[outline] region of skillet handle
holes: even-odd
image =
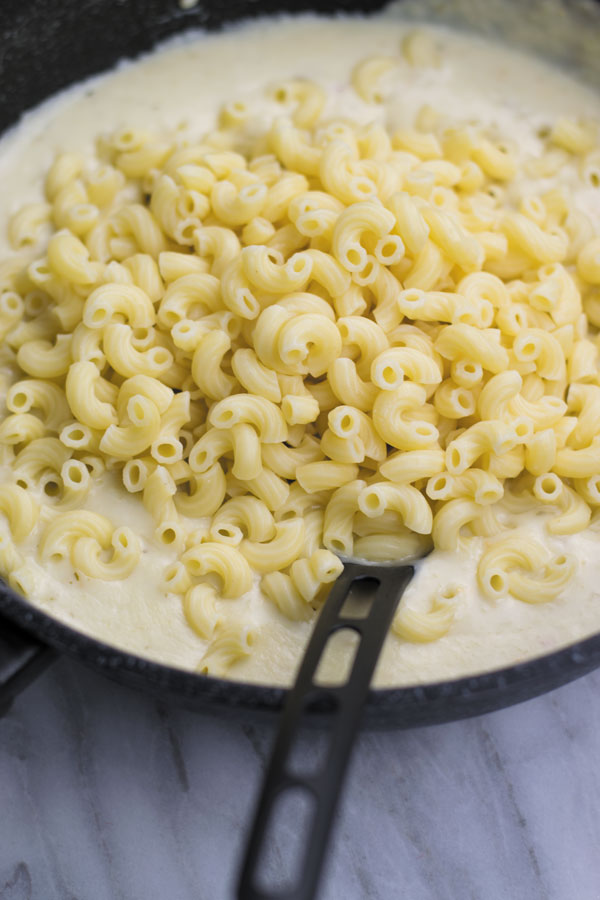
[[[238,900],[312,900],[317,888],[332,822],[345,773],[376,663],[400,598],[414,573],[414,567],[368,566],[348,562],[329,595],[308,644],[295,685],[288,694],[273,752],[253,826],[239,883]],[[296,825],[302,831],[294,881],[283,886],[266,885],[261,879],[261,867],[274,827],[276,809],[287,792],[292,792],[311,804],[308,822]],[[320,770],[307,774],[295,771],[291,764],[293,747],[300,731],[303,715],[308,710],[332,713],[326,724],[328,743],[327,752]],[[314,681],[318,665],[331,635],[346,627],[357,633],[360,640],[346,683],[333,687],[321,686]],[[344,601],[351,595],[356,611],[344,614]]]
[[[54,650],[40,642],[7,619],[0,617],[0,716],[4,715],[10,707],[15,697],[23,690],[52,662],[56,655]]]

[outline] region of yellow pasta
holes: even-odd
[[[196,577],[208,576],[213,573],[219,577],[222,595],[227,598],[235,598],[249,590],[252,581],[251,570],[244,556],[237,550],[223,543],[211,542],[206,542],[186,551],[181,558],[191,576]]]
[[[432,601],[430,610],[421,612],[402,605],[395,616],[391,626],[393,632],[403,639],[415,643],[425,643],[437,640],[445,635],[451,627],[456,612],[456,604],[436,597]]]
[[[507,595],[529,603],[557,599],[574,571],[574,560],[529,534],[510,534],[512,511],[538,510],[549,539],[586,530],[600,505],[600,339],[600,236],[566,187],[526,185],[526,178],[555,178],[565,166],[571,180],[594,185],[600,171],[597,129],[587,121],[562,118],[548,128],[539,157],[525,161],[512,141],[474,123],[455,123],[426,104],[413,121],[391,129],[380,112],[393,72],[440,64],[440,49],[427,31],[409,31],[396,55],[360,60],[349,78],[362,121],[338,118],[322,85],[296,77],[272,85],[266,95],[272,118],[255,116],[250,101],[236,97],[222,107],[214,128],[198,140],[185,131],[155,134],[127,127],[101,139],[93,159],[69,152],[58,155],[46,175],[44,195],[14,212],[7,234],[16,252],[0,265],[0,327],[6,412],[0,423],[0,460],[8,477],[0,488],[0,511],[8,523],[0,535],[0,568],[20,590],[33,584],[23,545],[30,540],[43,564],[69,566],[78,577],[106,581],[129,579],[149,546],[165,555],[163,590],[178,599],[190,628],[204,642],[198,670],[221,675],[247,656],[260,635],[242,621],[253,584],[284,618],[307,623],[343,567],[338,556],[385,560],[434,548],[451,554],[471,541],[483,551],[476,576],[483,596],[499,601]],[[415,643],[441,640],[459,619],[460,589],[440,589],[420,606],[402,605],[391,627],[398,638]],[[140,534],[90,509],[108,482],[115,481],[140,512]]]
[[[478,581],[483,592],[492,599],[510,592],[523,602],[536,603],[547,602],[558,597],[572,575],[575,561],[563,555],[553,557],[551,551],[538,541],[524,535],[517,537],[505,538],[494,544],[481,558],[478,569]]]

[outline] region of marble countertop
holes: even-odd
[[[270,725],[249,725],[162,707],[152,699],[109,682],[73,662],[61,660],[21,696],[0,726],[0,900],[228,900],[232,897],[238,861],[273,736]],[[540,699],[476,719],[410,732],[365,732],[359,737],[329,856],[319,900],[600,900],[600,675],[599,671]],[[275,866],[287,835],[282,828],[272,857]],[[312,738],[307,739],[306,754],[312,752]]]

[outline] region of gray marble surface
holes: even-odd
[[[162,708],[152,699],[113,684],[72,662],[60,661],[23,695],[0,725],[0,899],[5,900],[223,900],[234,897],[233,886],[244,837],[273,736],[273,729]],[[408,732],[362,733],[356,749],[320,895],[325,900],[600,900],[600,672],[539,699],[477,719]],[[271,858],[276,867],[289,839],[288,827],[279,829]],[[317,739],[308,737],[304,749],[309,757]]]

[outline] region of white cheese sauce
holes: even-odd
[[[392,126],[411,125],[418,108],[427,103],[460,121],[481,122],[517,144],[525,156],[541,150],[537,132],[561,115],[600,117],[600,96],[563,72],[503,46],[452,31],[432,29],[443,51],[440,68],[413,68],[400,58],[400,45],[407,26],[391,13],[372,19],[320,19],[310,16],[295,19],[263,20],[211,36],[197,33],[176,39],[136,63],[123,63],[110,73],[74,87],[30,113],[0,141],[0,260],[11,253],[3,224],[23,203],[41,199],[44,176],[57,151],[76,150],[92,155],[96,138],[121,126],[136,126],[156,131],[178,127],[195,136],[214,127],[216,113],[223,102],[242,98],[267,121],[279,110],[265,95],[265,86],[293,76],[310,77],[326,87],[330,96],[328,111],[364,122],[382,119]],[[412,644],[389,635],[376,675],[377,686],[429,682],[489,670],[550,651],[600,629],[600,572],[599,533],[593,530],[549,541],[543,529],[545,512],[518,515],[506,513],[513,527],[522,527],[555,548],[574,554],[578,561],[577,574],[560,599],[536,606],[507,597],[492,603],[482,597],[476,586],[476,567],[484,539],[474,539],[458,553],[433,552],[419,567],[403,601],[417,609],[425,609],[439,586],[460,583],[465,589],[449,634],[430,644]],[[144,536],[144,554],[136,571],[123,582],[101,582],[74,576],[64,565],[38,563],[33,553],[40,526],[20,549],[30,558],[28,598],[57,618],[100,639],[152,659],[183,668],[196,668],[207,645],[186,624],[179,596],[165,594],[161,574],[174,555],[155,547],[152,522],[138,495],[128,495],[108,472],[93,488],[85,505]],[[232,610],[260,632],[250,657],[230,670],[232,679],[289,684],[313,624],[289,622],[255,589],[232,604]],[[382,81],[386,102],[376,110],[359,99],[350,85],[350,71],[361,58],[378,54],[398,56],[400,65]],[[600,231],[600,191],[582,187],[574,167],[560,174],[575,203],[591,217]]]

